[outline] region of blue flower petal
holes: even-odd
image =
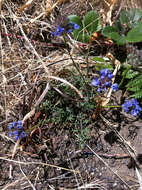
[[[113,78],[113,74],[111,73],[108,74],[108,79],[112,79]]]
[[[20,138],[19,134],[18,136],[17,134],[14,139],[16,141],[18,141]]]
[[[114,83],[111,87],[114,92],[118,90],[118,84],[116,83]]]
[[[79,29],[81,27],[79,25],[75,24],[74,25],[74,29]]]
[[[101,83],[97,77],[96,77],[92,80],[91,84],[94,86],[98,87]]]
[[[22,129],[22,125],[17,125],[16,128],[18,129]]]
[[[20,136],[22,138],[26,137],[26,134],[23,130]]]
[[[68,33],[72,33],[73,31],[74,30],[70,29],[69,28]]]
[[[112,84],[110,82],[106,81],[105,83],[105,87],[108,87]]]
[[[13,133],[15,135],[19,135],[19,133],[16,129]]]
[[[13,132],[9,132],[9,137],[12,137],[13,136]]]
[[[135,117],[139,115],[141,113],[136,109],[132,109],[130,113],[132,115]]]
[[[97,92],[101,93],[102,92],[102,88],[99,87],[97,90]]]
[[[22,120],[20,120],[18,121],[17,122],[18,125],[22,125]]]

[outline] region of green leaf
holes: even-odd
[[[135,22],[141,19],[142,17],[142,11],[138,9],[134,8],[130,10],[129,15],[131,21],[134,22]]]
[[[72,15],[68,16],[68,17],[71,22],[73,22],[77,24],[82,28],[83,28],[82,21],[80,17],[75,15]]]
[[[135,42],[133,43],[142,41],[142,23],[141,23],[139,24],[134,28],[129,31],[126,37],[126,40],[129,42]]]
[[[129,21],[130,20],[129,17],[128,11],[124,10],[122,12],[121,10],[120,17],[120,22],[123,24],[127,24]]]
[[[103,58],[99,57],[93,57],[93,60],[96,62],[105,62],[105,60]]]
[[[83,23],[84,22],[85,29],[86,29],[89,35],[92,35],[93,32],[97,32],[101,30],[102,26],[101,25],[101,21],[99,16],[96,12],[92,10],[93,11],[89,11],[85,16],[84,19]]]
[[[142,11],[138,9],[134,8],[133,7],[130,11],[126,11],[126,10],[121,11],[120,15],[120,19],[119,19],[121,23],[121,24],[125,24],[128,28],[132,28],[135,27],[139,22],[140,24],[140,21],[142,17]]]
[[[141,74],[139,75],[134,79],[129,82],[126,86],[126,87],[131,88],[133,85],[133,87],[136,86],[140,86],[141,88],[142,84],[142,75]]]
[[[127,77],[128,73],[132,70],[130,70],[132,66],[130,65],[128,65],[126,69],[125,67],[125,69],[122,73],[123,78],[124,77]]]
[[[109,35],[113,32],[118,32],[116,27],[112,26],[107,26],[103,29],[102,33],[104,36],[109,37],[111,36]]]
[[[115,41],[118,45],[124,45],[126,42],[125,36],[121,36],[117,33],[119,32],[113,32],[111,33],[110,34],[110,38]]]
[[[141,90],[130,96],[133,97],[136,99],[142,98],[142,88]]]
[[[91,11],[89,12],[85,15],[83,23],[82,22],[80,17],[75,15],[71,15],[68,17],[70,21],[71,21],[79,25],[81,27],[77,30],[75,30],[74,29],[73,34],[75,40],[87,43],[90,41],[90,36],[91,36],[93,32],[99,31],[101,28],[101,22],[98,14],[94,11]]]
[[[126,75],[127,80],[128,79],[131,79],[137,76],[138,74],[138,72],[137,71],[129,70]]]
[[[121,36],[118,32],[116,27],[112,26],[106,26],[102,32],[103,35],[110,38],[115,41],[118,45],[124,45],[126,43],[125,36]]]
[[[89,36],[82,31],[75,31],[74,29],[73,33],[74,39],[81,42],[85,43],[89,43],[90,40]]]
[[[113,67],[111,63],[97,63],[95,67],[96,70],[99,71],[102,69],[104,69],[108,68],[109,70],[113,70]]]
[[[135,86],[131,88],[128,88],[128,90],[134,92],[138,92],[140,90],[139,86]]]
[[[74,30],[73,32],[73,36],[75,40],[82,42],[84,42],[88,43],[89,41],[89,36],[86,34],[84,28],[83,30],[83,25],[80,17],[75,15],[71,15],[68,17],[70,21],[75,23],[79,25],[81,27],[77,30]]]

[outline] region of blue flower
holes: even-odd
[[[73,22],[71,22],[66,26],[68,27],[64,27],[58,26],[55,32],[51,32],[52,37],[53,36],[57,36],[56,37],[60,36],[64,33],[66,32],[67,33],[72,33],[75,28],[76,30],[80,28],[80,26]]]
[[[19,133],[16,129],[13,133],[15,135],[19,135]]]
[[[110,87],[111,83],[111,82],[106,81],[105,83],[105,87]]]
[[[16,125],[17,123],[16,122],[12,122],[8,128],[9,130],[13,129]]]
[[[118,89],[118,84],[116,83],[112,85],[112,80],[113,76],[112,72],[108,69],[101,69],[99,73],[100,77],[99,80],[96,76],[92,81],[91,84],[96,87],[98,87],[97,92],[106,92],[109,87],[110,87],[114,90],[112,91],[117,91]]]
[[[100,80],[104,80],[106,76],[102,74],[100,77]]]
[[[21,133],[21,138],[27,137],[26,136],[26,134],[23,130]]]
[[[128,112],[130,107],[132,107],[132,103],[131,100],[126,100],[124,104],[122,104],[122,106],[125,112]]]
[[[18,129],[22,129],[22,125],[17,125],[16,128]]]
[[[74,30],[70,29],[69,28],[68,33],[72,33],[73,31]]]
[[[101,93],[103,91],[102,88],[99,87],[97,90],[97,92]]]
[[[111,73],[109,73],[108,76],[109,79],[112,79],[113,78],[113,74]]]
[[[77,29],[77,31],[80,27],[80,26],[73,22],[72,22],[68,24],[73,26],[73,29]]]
[[[13,136],[13,132],[9,132],[9,137],[12,137]]]
[[[16,122],[12,122],[8,128],[10,130],[9,135],[10,137],[14,136],[14,140],[16,141],[20,139],[21,138],[27,137],[26,136],[26,134],[24,130],[22,125],[22,121],[20,120]]]
[[[99,86],[101,83],[97,77],[96,77],[92,80],[91,84],[94,86]]]
[[[114,92],[118,90],[118,84],[116,83],[114,83],[111,87]]]
[[[18,119],[17,124],[22,126],[22,122],[23,121],[19,120]],[[15,121],[15,123],[16,123],[16,122]]]
[[[108,76],[106,75],[110,74],[112,73],[108,70],[110,69],[102,69],[101,68],[100,73],[102,76]]]
[[[130,113],[132,115],[135,117],[138,115],[139,115],[139,111],[135,109],[132,109]]]
[[[56,31],[55,32],[51,32],[51,35],[54,36],[61,36],[62,34],[65,30],[65,28],[63,28],[59,26],[58,26]]]
[[[20,138],[19,134],[18,136],[17,134],[14,139],[16,141],[18,141]]]
[[[79,25],[75,24],[74,25],[74,29],[78,29],[77,30],[81,27]]]
[[[142,109],[139,105],[139,104],[136,99],[132,98],[134,99],[127,100],[123,103],[125,104],[122,104],[122,106],[124,110],[124,111],[128,113],[128,112],[135,117],[139,115],[140,115],[140,113],[142,110]]]

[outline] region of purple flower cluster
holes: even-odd
[[[56,31],[55,32],[51,32],[51,35],[54,36],[60,36],[65,32],[72,33],[74,29],[79,29],[80,28],[79,25],[75,24],[74,22],[70,22],[67,27],[67,29],[64,27],[58,26]]]
[[[118,89],[118,84],[116,83],[112,84],[112,78],[114,77],[112,73],[109,69],[101,69],[99,74],[99,78],[95,77],[94,78],[91,83],[93,86],[97,87],[97,92],[102,93],[102,92],[106,92],[108,88],[112,88],[114,90],[112,91],[117,91]]]
[[[125,104],[122,104],[122,106],[124,110],[124,111],[128,113],[128,112],[135,117],[139,115],[140,115],[140,113],[142,110],[142,109],[139,105],[139,104],[136,99],[132,98],[134,99],[127,100],[123,103]]]
[[[12,122],[9,126],[8,129],[10,130],[9,135],[10,137],[14,136],[14,140],[16,141],[22,138],[26,137],[26,134],[22,125],[22,121],[20,120],[16,122]]]

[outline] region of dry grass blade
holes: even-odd
[[[112,18],[112,12],[115,4],[117,4],[118,0],[103,0],[104,2],[104,6],[106,18],[106,23],[110,23],[108,24],[112,25],[111,16]]]
[[[96,180],[92,182],[91,183],[85,184],[77,188],[80,189],[100,189],[101,187],[101,190],[108,190],[104,187],[102,186],[104,185],[102,181]]]
[[[25,40],[29,45],[32,50],[32,54],[33,52],[34,56],[35,54],[38,59],[40,63],[41,62],[43,67],[45,70],[45,71],[47,74],[48,76],[50,74],[48,69],[45,65],[45,64],[42,60],[39,55],[36,51],[32,44],[30,42],[23,29],[21,24],[16,16],[17,15],[13,15],[15,14],[11,12],[13,11],[9,11],[12,13],[13,19],[15,19],[18,27],[19,27],[22,34]]]
[[[69,82],[64,79],[58,77],[52,76],[47,77],[51,79],[52,79],[63,82],[65,84],[66,84],[72,88],[80,97],[81,98],[83,98],[83,96],[79,90]]]
[[[112,85],[114,83],[115,79],[117,73],[120,68],[120,62],[116,59],[114,58],[112,54],[108,53],[108,57],[110,58],[113,63],[115,67],[115,68],[113,72],[113,76],[114,76],[112,79]],[[112,92],[112,88],[109,88],[109,89],[105,94],[104,96],[106,97],[102,98],[102,101],[101,106],[103,107],[107,105],[109,103]]]
[[[57,3],[58,6],[61,5],[61,4],[66,2],[67,1],[69,0],[58,0]]]
[[[26,8],[30,7],[33,1],[34,0],[29,0],[19,9],[21,13],[25,8]]]
[[[22,169],[21,165],[20,164],[19,162],[19,166],[20,170],[25,178],[26,178],[33,190],[37,190],[36,189],[33,184],[32,184],[30,180],[26,175]]]
[[[7,189],[15,187],[18,183],[19,185],[19,182],[25,180],[25,177],[21,177],[23,178],[20,178],[13,182],[5,186],[2,190],[7,190]]]
[[[24,122],[35,114],[35,109],[42,101],[46,95],[50,88],[49,83],[47,83],[45,88],[43,92],[39,98],[34,106],[34,107],[30,112],[25,115],[25,117],[24,117],[22,122],[24,123]]]
[[[137,168],[136,166],[135,170],[136,168],[136,175],[137,175],[140,186],[141,187],[137,190],[142,190],[142,177],[138,169]]]
[[[1,15],[2,5],[4,1],[5,0],[0,0],[0,13]]]
[[[80,174],[81,173],[77,170],[74,170],[62,167],[51,164],[39,162],[26,162],[28,161],[24,162],[16,160],[9,159],[2,157],[0,157],[0,160],[3,160],[15,163],[15,164],[30,165],[30,164],[39,165],[51,167],[56,168],[58,169],[67,171]]]
[[[51,0],[47,0],[46,5],[46,15],[52,14],[51,13],[53,9],[53,1]]]
[[[63,3],[69,0],[59,0],[55,3],[53,3],[53,0],[47,0],[46,4],[45,11],[44,11],[39,15],[33,19],[31,19],[31,23],[33,23],[40,18],[45,15],[47,16],[50,15],[57,5],[58,6],[59,6]]]

